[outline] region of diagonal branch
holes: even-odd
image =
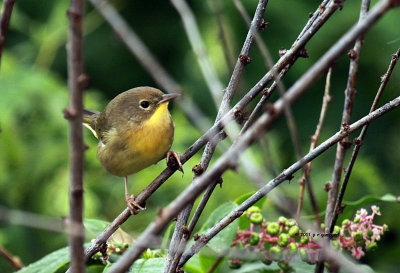
[[[254,37],[257,32],[262,20],[268,0],[261,0],[258,4],[246,38],[243,45],[240,55],[236,62],[235,67],[230,80],[226,89],[217,115],[216,122],[218,122],[228,111],[233,99],[234,94],[237,89],[245,67],[248,63],[249,54],[254,41]],[[215,187],[218,181],[218,178],[213,185],[210,185],[206,192],[195,213],[196,218],[193,218],[190,224],[191,230],[188,230],[187,234],[183,234],[184,230],[182,226],[186,224],[193,206],[193,202],[188,206],[179,214],[178,219],[171,242],[166,264],[165,268],[165,272],[172,272],[176,270],[176,267],[187,243],[191,232],[196,224],[202,211]],[[218,142],[216,141],[211,141],[207,143],[198,168],[201,169],[200,174],[207,169]],[[174,3],[177,0],[173,0]]]
[[[392,7],[392,1],[388,0],[384,0],[375,5],[374,9],[358,24],[354,26],[333,46],[329,49],[327,53],[323,56],[288,90],[284,97],[277,101],[274,105],[274,109],[273,113],[264,113],[253,126],[235,142],[225,154],[206,172],[200,176],[173,201],[164,209],[159,214],[155,221],[149,225],[139,237],[134,245],[123,254],[120,258],[110,269],[109,273],[125,272],[149,245],[149,238],[154,238],[159,235],[173,218],[186,206],[228,169],[232,168],[237,162],[239,156],[248,146],[259,138],[263,132],[283,111],[283,100],[285,99],[288,104],[294,103],[307,89],[330,65],[335,60],[361,35],[369,28],[384,14]],[[347,136],[351,132],[379,117],[391,110],[400,105],[400,96],[362,119],[336,134],[332,142],[325,143],[322,150],[327,149],[342,138]],[[275,183],[281,183],[290,177],[289,171],[297,170],[314,157],[310,156],[307,158],[302,158],[297,164],[286,170],[264,189],[267,192],[261,192],[255,197],[260,199],[275,186]],[[233,217],[237,219],[243,212],[237,212]]]
[[[320,16],[315,19],[314,22],[302,36],[298,38],[289,50],[278,61],[274,66],[235,106],[210,128],[183,153],[180,158],[182,165],[196,153],[210,140],[222,130],[224,126],[233,120],[236,113],[242,111],[266,86],[273,78],[274,73],[282,69],[295,60],[299,50],[305,46],[320,28],[340,6],[331,2],[325,9],[320,8],[317,10],[321,10]],[[85,253],[85,258],[87,259],[94,255],[106,241],[131,215],[128,208],[126,208],[91,244]],[[163,184],[175,171],[167,167],[155,180],[139,194],[135,200],[140,204],[142,204],[149,198],[151,194]]]
[[[223,229],[239,217],[251,206],[270,192],[275,188],[285,181],[291,178],[294,173],[302,168],[307,163],[314,159],[341,140],[360,128],[399,106],[400,106],[400,96],[395,99],[350,125],[346,130],[341,130],[331,137],[322,143],[312,151],[286,169],[282,171],[280,175],[270,181],[226,216],[218,223],[214,227],[210,229],[203,235],[184,253],[180,262],[180,266],[182,266],[205,245]],[[268,123],[268,119],[266,113],[251,128],[252,131],[259,127],[257,126],[266,126]]]
[[[355,43],[353,49],[350,50],[349,55],[350,58],[349,73],[347,84],[345,91],[345,98],[341,123],[341,126],[346,127],[350,122],[354,99],[356,92],[356,79],[358,70],[358,66],[364,37],[360,36]],[[335,201],[337,197],[337,192],[339,188],[343,167],[346,150],[350,147],[351,143],[348,139],[343,139],[337,146],[334,169],[332,176],[332,180],[329,184],[328,198],[326,212],[325,225],[327,226],[330,222],[333,215],[333,210],[335,205]],[[370,0],[363,0],[360,11],[359,22],[365,17],[369,9]]]
[[[15,1],[16,0],[5,0],[3,6],[1,15],[0,20],[0,66],[1,64],[1,59],[2,53],[5,43],[8,30],[9,24]]]
[[[69,120],[70,134],[70,157],[69,161],[70,167],[69,192],[70,206],[69,229],[73,228],[73,232],[69,233],[69,239],[71,262],[70,264],[72,273],[84,272],[85,264],[83,242],[84,244],[84,229],[82,220],[83,216],[83,167],[84,151],[82,125],[83,95],[83,90],[86,79],[83,70],[83,24],[84,4],[84,0],[71,0],[69,9],[67,13],[69,18],[69,34],[67,47],[68,59],[68,84],[70,96],[69,106],[64,112],[65,117]]]
[[[340,190],[334,211],[334,215],[331,221],[329,227],[328,225],[329,232],[332,232],[336,223],[338,216],[342,209],[342,202],[349,180],[355,161],[357,158],[360,149],[363,143],[364,137],[367,132],[369,124],[365,124],[360,134],[355,141],[355,146],[345,174],[344,180]],[[390,78],[396,64],[400,56],[400,47],[396,53],[392,55],[391,61],[388,68],[386,73],[382,77],[382,81],[374,100],[370,110],[370,113],[375,110],[378,104],[380,98]]]

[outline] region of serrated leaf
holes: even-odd
[[[229,248],[232,242],[236,236],[238,227],[238,221],[236,220],[233,222],[217,234],[207,245],[213,250],[218,253],[222,253],[224,251]],[[207,220],[200,230],[199,234],[207,232],[211,228],[215,226],[218,222],[232,211],[237,207],[236,203],[232,202],[228,202],[223,204],[214,210],[208,218]]]

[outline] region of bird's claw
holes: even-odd
[[[135,215],[139,213],[139,211],[147,210],[144,208],[138,204],[135,200],[135,199],[134,195],[132,195],[126,194],[125,198],[127,203],[128,208],[130,209],[131,213]]]
[[[173,151],[169,151],[167,154],[166,159],[167,157],[167,166],[175,170],[179,170],[180,172],[184,173],[182,166],[182,164],[180,160],[180,154],[177,152]]]

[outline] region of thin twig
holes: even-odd
[[[262,20],[268,1],[266,0],[261,0],[258,4],[251,24],[239,56],[237,60],[230,80],[226,89],[217,115],[216,122],[218,122],[228,111],[241,79],[245,67],[248,63],[249,54],[254,41],[254,37],[257,32]],[[186,245],[191,232],[196,224],[198,219],[213,191],[218,180],[216,180],[214,185],[210,185],[206,192],[195,213],[196,218],[193,218],[190,224],[192,230],[188,231],[184,239],[183,236],[183,225],[186,224],[193,206],[193,202],[188,206],[179,214],[178,219],[171,242],[166,264],[165,268],[165,272],[174,272]],[[208,167],[209,163],[217,145],[218,141],[212,141],[207,143],[200,162],[198,166],[201,168],[201,172],[205,171]]]
[[[312,164],[312,162],[310,162],[304,166],[306,166],[305,170],[303,171],[303,175],[300,179],[300,189],[296,216],[298,220],[301,213],[304,195],[304,192],[306,185],[308,188],[309,195],[315,217],[319,227],[321,222],[318,209],[317,207],[317,203],[313,194],[312,193],[312,186],[311,182],[310,175]],[[331,76],[332,68],[329,68],[326,78],[326,82],[324,94],[322,101],[322,105],[319,120],[315,132],[311,138],[311,142],[309,152],[311,152],[317,145],[320,134],[326,114],[328,105],[331,99],[330,94],[330,88]]]
[[[188,38],[192,48],[197,57],[196,59],[198,62],[205,81],[210,91],[215,103],[215,105],[219,105],[222,98],[223,87],[221,83],[217,77],[214,69],[209,58],[202,39],[194,16],[186,1],[182,0],[170,0],[170,1],[178,12],[182,20],[186,34]]]
[[[21,261],[19,257],[15,256],[14,256],[5,249],[4,247],[0,246],[0,256],[2,256],[14,269],[18,270],[24,267],[24,265]]]
[[[345,176],[339,193],[334,212],[335,212],[334,216],[331,221],[329,227],[329,232],[332,232],[336,223],[339,214],[342,210],[342,203],[343,199],[349,180],[355,161],[357,158],[360,149],[363,144],[364,138],[367,132],[369,124],[366,124],[362,129],[361,133],[355,140],[355,146],[350,160],[347,168],[346,169]],[[378,104],[380,98],[390,78],[396,64],[400,56],[400,47],[396,53],[392,55],[391,61],[388,68],[386,73],[382,76],[381,80],[381,84],[375,97],[372,105],[369,112],[371,112],[375,110]]]
[[[132,54],[136,57],[138,61],[160,87],[168,93],[184,93],[183,89],[160,64],[140,38],[128,25],[114,7],[105,0],[89,0],[93,5],[109,24],[127,47]],[[185,96],[176,101],[190,121],[203,131],[206,131],[211,125],[206,117],[189,96]]]
[[[360,36],[355,43],[353,49],[350,50],[349,55],[350,59],[349,72],[347,84],[345,91],[345,97],[341,125],[342,127],[346,127],[350,122],[354,99],[356,92],[356,81],[360,56],[364,37]],[[326,210],[325,225],[328,226],[333,216],[333,212],[342,174],[345,155],[347,150],[351,144],[348,139],[343,139],[337,146],[333,173],[332,176],[332,180],[329,184],[328,198]],[[365,17],[369,9],[370,0],[363,0],[361,6],[359,18],[359,23]]]
[[[182,265],[195,254],[224,228],[239,217],[251,206],[283,182],[291,178],[295,172],[302,168],[307,163],[314,159],[334,145],[342,139],[369,123],[386,113],[400,106],[400,96],[389,102],[378,109],[370,113],[347,127],[347,130],[341,130],[322,143],[302,158],[286,169],[283,170],[280,175],[270,181],[226,216],[203,235],[199,237],[196,241],[183,255],[180,261],[180,266],[184,266]],[[265,126],[268,118],[265,114],[251,127],[252,131],[259,127],[257,126]],[[240,142],[244,141],[240,138]]]
[[[259,138],[264,131],[283,111],[283,100],[290,104],[294,103],[329,66],[335,60],[361,35],[392,7],[392,1],[388,0],[384,0],[376,4],[373,9],[365,18],[362,22],[354,26],[345,34],[287,91],[284,98],[279,99],[274,105],[274,111],[273,112],[263,114],[251,128],[236,141],[224,155],[219,158],[209,170],[200,176],[164,209],[159,214],[155,221],[149,225],[139,237],[134,245],[123,254],[120,258],[110,269],[109,273],[125,272],[149,245],[149,239],[158,236],[175,216],[204,190],[227,170],[235,166],[240,155],[248,146]],[[339,132],[328,141],[324,142],[321,149],[316,149],[311,153],[309,157],[305,157],[300,160],[290,168],[285,170],[275,179],[268,184],[264,190],[256,194],[254,198],[258,200],[262,197],[278,184],[291,177],[291,173],[300,168],[306,163],[317,156],[316,151],[325,150],[350,133],[400,105],[400,96],[350,126]],[[237,219],[243,212],[235,209],[228,217]],[[249,203],[243,203],[238,208],[244,208]],[[200,241],[202,242],[205,240],[197,240],[195,244]]]
[[[16,0],[5,0],[3,6],[1,14],[0,23],[0,66],[1,64],[2,54],[5,43],[8,30],[9,24],[15,1]]]
[[[72,273],[77,273],[84,272],[85,264],[83,242],[84,244],[83,209],[83,167],[84,151],[82,125],[83,95],[83,88],[86,81],[86,77],[83,71],[83,24],[84,4],[84,0],[71,0],[69,9],[67,13],[69,18],[69,34],[67,47],[68,59],[68,84],[70,96],[69,106],[64,112],[66,118],[69,119],[70,135],[70,180],[69,184],[70,214],[69,221],[74,228],[74,232],[69,235],[69,240],[71,261],[70,264]],[[77,228],[77,232],[75,233],[75,228]]]
[[[234,118],[236,112],[241,111],[259,94],[272,79],[273,72],[269,71],[235,106],[210,128],[185,151],[180,158],[181,163],[183,164],[202,148],[205,144],[222,130],[226,124],[230,123]],[[282,69],[288,64],[294,62],[294,61],[299,50],[306,45],[320,28],[339,7],[337,4],[333,3],[323,10],[322,14],[314,22],[314,23],[305,34],[298,38],[291,48],[287,51],[285,55],[281,57],[271,70],[278,71]],[[103,243],[129,218],[131,214],[128,209],[125,209],[92,243],[85,253],[85,258],[88,259],[98,251]],[[167,167],[150,185],[143,190],[136,199],[137,204],[143,204],[151,194],[167,180],[175,171]]]

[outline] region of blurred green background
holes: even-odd
[[[61,111],[68,105],[66,52],[65,47],[68,24],[66,13],[69,1],[35,0],[24,0],[16,2],[2,59],[0,74],[0,205],[9,209],[26,211],[59,219],[68,215],[68,124]],[[169,1],[139,1],[119,0],[112,2],[165,68],[184,88],[185,96],[191,96],[212,123],[218,110],[211,102],[211,97],[177,13]],[[85,71],[91,78],[89,88],[85,93],[85,107],[101,110],[109,100],[121,92],[136,86],[158,86],[142,67],[93,7],[86,3],[84,59]],[[369,130],[353,173],[345,198],[351,202],[367,195],[400,194],[399,172],[400,152],[400,115],[398,109],[373,123]],[[395,9],[384,16],[366,35],[361,58],[352,121],[367,114],[380,82],[380,77],[386,71],[391,56],[400,45],[399,10]],[[222,17],[232,60],[238,55],[248,30],[232,2],[216,0],[200,1],[187,1],[194,12],[211,60],[223,85],[228,83],[232,71],[226,64],[218,34],[215,14],[211,1],[217,1],[222,9]],[[85,143],[90,147],[85,156],[85,217],[111,221],[125,208],[123,180],[107,173],[96,159],[96,139],[85,129]],[[270,24],[262,35],[276,62],[279,48],[289,48],[307,21],[308,15],[319,5],[318,1],[285,1],[270,1],[264,18]],[[0,244],[27,264],[37,260],[47,254],[67,245],[67,236],[52,231],[18,225],[11,221],[2,221],[0,225]],[[310,58],[298,60],[282,82],[289,88],[358,18],[360,1],[347,1],[342,11],[337,11],[306,47]],[[399,205],[395,203],[378,203],[383,215],[377,219],[379,224],[388,223],[390,230],[383,238],[377,251],[369,254],[361,260],[380,272],[398,272],[398,259],[394,253],[400,250],[400,223],[398,219]],[[254,145],[249,154],[258,160],[257,165],[265,171],[265,181],[295,161],[295,155],[285,120],[281,117],[268,134],[269,153],[265,155],[264,150]],[[191,168],[200,161],[200,153],[184,165],[184,175],[176,173],[147,201],[147,211],[130,219],[122,227],[135,237],[153,220],[159,208],[167,205],[190,183],[192,176]],[[293,107],[303,151],[308,151],[310,137],[314,132],[319,115],[325,79],[321,78]],[[348,73],[348,56],[343,56],[333,69],[331,93],[332,97],[320,140],[325,139],[337,131],[340,125],[344,92]],[[201,219],[201,224],[218,205],[257,188],[241,167],[237,173],[227,172],[224,176],[224,187],[216,189]],[[319,209],[325,209],[326,197],[323,186],[331,177],[335,154],[335,147],[316,159],[311,173]],[[176,128],[173,150],[183,152],[201,135],[201,131],[193,126],[176,104],[172,104],[171,111]],[[249,90],[267,71],[258,49],[254,47],[251,53],[252,62],[246,68],[236,99]],[[165,168],[165,160],[130,177],[130,190],[137,194]],[[397,66],[381,100],[382,104],[399,95],[400,70]],[[283,206],[296,206],[299,172],[292,181],[279,188],[291,201]],[[264,214],[273,219],[282,214],[267,200],[264,207]],[[254,13],[257,1],[242,1],[250,15]],[[0,272],[13,271],[4,260],[0,258]],[[311,214],[307,197],[304,214]]]

